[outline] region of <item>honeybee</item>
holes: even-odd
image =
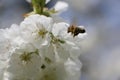
[[[86,32],[84,28],[81,28],[74,25],[70,25],[70,27],[68,27],[68,33],[70,33],[70,31],[73,36],[74,37],[78,35],[80,33],[85,33]]]

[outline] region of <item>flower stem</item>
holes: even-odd
[[[43,12],[46,0],[32,0],[33,10],[35,13],[39,14],[43,14]]]

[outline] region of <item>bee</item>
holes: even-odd
[[[80,33],[85,33],[86,32],[84,28],[81,28],[74,25],[70,25],[70,27],[68,27],[68,31],[67,32],[72,34],[73,36],[74,37],[78,35]]]

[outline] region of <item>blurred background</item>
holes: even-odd
[[[61,13],[60,16],[65,19],[68,23],[72,23],[73,19],[77,19],[76,20],[77,25],[81,25],[85,26],[85,28],[88,34],[87,38],[85,40],[81,41],[81,54],[80,59],[83,65],[82,69],[81,70],[81,80],[120,80],[120,0],[61,0],[67,2],[69,5],[68,9],[64,12]],[[19,24],[24,19],[23,15],[26,13],[31,11],[32,9],[31,5],[24,0],[0,0],[0,28],[5,28],[10,27],[10,25],[14,23]],[[54,6],[57,1],[60,1],[58,0],[53,0],[46,5],[49,7],[50,7]]]

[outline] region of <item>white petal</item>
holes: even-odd
[[[54,35],[55,36],[64,37],[62,38],[67,37],[68,34],[67,31],[69,24],[68,24],[64,22],[59,22],[61,23],[55,23],[53,26],[52,32]]]
[[[58,1],[55,5],[54,8],[56,11],[63,11],[67,9],[68,8],[68,4],[66,2],[62,1]]]
[[[82,64],[81,65],[80,61],[74,61],[70,59],[67,60],[69,61],[66,61],[64,65],[65,65],[65,68],[67,72],[68,76],[68,80],[80,80],[80,72]]]

